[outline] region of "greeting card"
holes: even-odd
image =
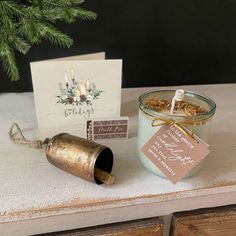
[[[51,60],[35,62],[31,62],[31,69],[33,84],[36,110],[38,123],[38,127],[42,127],[70,125],[83,123],[94,118],[111,117],[115,117],[120,116],[121,86],[122,66],[122,60],[103,60],[102,58],[104,54],[92,54],[87,57],[74,57],[57,60]],[[94,60],[94,58],[101,58],[101,59]]]

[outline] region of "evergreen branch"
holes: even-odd
[[[66,18],[65,13],[63,9],[58,7],[53,8],[51,7],[47,7],[49,8],[44,8],[42,11],[45,18],[46,19],[51,22],[53,23],[57,21],[58,20],[65,20]]]
[[[49,40],[52,44],[64,47],[68,47],[68,49],[71,45],[72,47],[73,41],[70,37],[58,30],[53,26],[50,24],[46,23],[42,21],[31,21],[31,22],[23,20],[21,23],[20,32],[23,35],[33,44],[39,44],[42,40],[44,38]]]
[[[85,9],[78,7],[75,9],[75,11],[78,17],[84,20],[95,20],[97,18],[97,14],[93,12],[85,10]]]
[[[39,44],[44,39],[49,40],[52,44],[68,48],[73,44],[73,40],[54,26],[54,23],[59,20],[71,23],[77,19],[90,20],[96,19],[96,14],[90,11],[85,10],[79,6],[86,0],[8,0],[0,0],[0,59],[8,77],[12,80],[19,80],[19,74],[15,58],[14,49],[24,54],[28,52],[32,44]]]
[[[25,18],[26,19],[27,19],[30,20],[28,19],[34,20],[41,19],[42,17],[42,13],[41,9],[37,6],[27,6],[29,7],[25,8],[23,12],[24,12]]]
[[[51,4],[54,4],[54,6],[59,5],[59,6],[70,7],[77,5],[79,5],[85,1],[83,0],[56,0],[58,1],[54,0],[54,1],[47,0],[43,0],[44,2],[48,2],[50,1]]]
[[[15,49],[19,51],[20,53],[25,54],[29,51],[30,47],[31,47],[30,44],[23,40],[22,38],[16,37],[12,43]]]
[[[78,5],[82,4],[85,0],[71,0],[71,3],[74,4]]]
[[[68,47],[68,49],[71,45],[72,47],[73,41],[70,37],[65,34],[61,32],[51,25],[47,24],[41,24],[43,23],[39,24],[38,25],[40,32],[41,37],[48,39],[52,44],[57,45],[64,47]]]
[[[3,68],[5,71],[7,75],[11,80],[11,81],[15,81],[19,80],[19,73],[16,62],[15,57],[14,51],[11,48],[4,39],[1,39],[0,46],[0,58],[2,62]]]
[[[76,7],[78,8],[73,7],[75,8],[65,9],[55,9],[57,8],[49,9],[44,9],[44,15],[48,20],[52,22],[56,22],[58,20],[63,20],[67,22],[67,23],[71,23],[75,21],[76,21],[77,18],[80,18],[84,20],[95,20],[97,16],[98,15],[90,11],[85,10],[81,8]],[[61,13],[56,15],[55,14],[59,12]]]
[[[19,35],[21,35],[23,37],[32,44],[39,44],[41,42],[40,33],[38,29],[37,28],[38,23],[35,21],[30,21],[25,19],[21,19],[23,20],[19,23],[18,31]]]
[[[17,1],[0,1],[0,6],[1,12],[6,14],[10,16],[14,16],[21,17],[23,14],[22,10],[25,8],[24,6],[17,3]]]
[[[81,3],[85,1],[79,0],[74,0],[76,1],[70,0],[41,0],[40,3],[40,4],[43,8],[48,7],[58,8],[56,7],[63,8],[69,7],[75,2],[79,2]],[[37,0],[33,1],[35,0],[31,1],[33,5],[38,5],[38,1]]]
[[[23,39],[19,37],[12,32],[7,32],[5,31],[4,33],[4,29],[3,27],[0,31],[0,34],[3,35],[4,35],[4,40],[7,41],[8,41],[9,45],[10,45],[16,49],[18,51],[23,54],[25,54],[29,51],[30,47],[30,44],[28,43]]]
[[[57,20],[61,20],[67,22],[65,23],[70,23],[75,21],[76,17],[73,12],[74,9],[68,8],[47,8],[43,10],[43,14],[46,19],[51,22],[56,22]]]
[[[0,14],[0,22],[1,30],[4,29],[6,31],[14,31],[15,29],[15,22],[13,22],[12,18],[11,18],[7,15],[2,14],[1,16]]]

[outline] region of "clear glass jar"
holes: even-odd
[[[154,119],[159,117],[160,118],[170,120],[170,119],[180,123],[188,120],[192,124],[187,126],[189,128],[199,137],[206,142],[208,142],[210,131],[211,118],[212,118],[215,112],[216,108],[215,102],[211,99],[205,96],[189,91],[185,91],[184,101],[186,101],[204,108],[206,112],[204,114],[192,116],[181,116],[164,112],[157,112],[149,109],[144,105],[147,100],[154,97],[160,99],[170,100],[174,97],[176,90],[158,90],[156,91],[150,91],[143,94],[139,97],[139,118],[138,141],[138,154],[141,161],[144,166],[149,170],[155,174],[161,177],[165,177],[165,175],[159,170],[157,166],[152,163],[141,151],[141,149],[144,145],[157,131],[162,126],[157,126],[153,127],[152,124]],[[190,177],[198,171],[202,165],[204,161],[202,161],[189,172],[184,178]],[[159,122],[163,123],[162,121]]]

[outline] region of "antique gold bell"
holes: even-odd
[[[59,168],[72,174],[94,183],[100,184],[104,183],[109,185],[113,184],[115,180],[114,176],[110,174],[112,170],[113,162],[113,154],[110,148],[88,140],[75,136],[65,133],[61,133],[48,140],[46,146],[45,151],[47,159],[50,163]]]
[[[51,138],[46,138],[44,142],[40,140],[29,140],[25,138],[22,131],[17,123],[13,123],[10,128],[9,133],[9,137],[12,142],[18,144],[22,144],[27,145],[32,148],[40,149],[45,147],[45,151],[47,159],[50,163],[57,167],[74,175],[81,177],[81,178],[97,184],[101,184],[103,183],[109,185],[113,184],[115,181],[115,176],[110,174],[112,170],[113,162],[113,154],[110,148],[99,144],[92,141],[88,140],[75,136],[65,133],[58,134]],[[16,129],[16,132],[13,131]]]

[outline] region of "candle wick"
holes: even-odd
[[[170,114],[173,114],[174,113],[174,109],[176,101],[183,101],[184,97],[184,92],[185,94],[184,90],[177,90],[175,93],[175,95],[172,100],[171,105]]]
[[[171,107],[170,112],[170,114],[173,114],[175,105],[175,99],[172,99]]]

